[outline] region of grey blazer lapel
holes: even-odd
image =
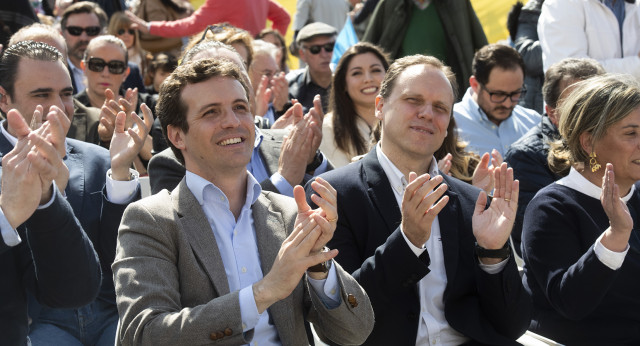
[[[286,238],[289,232],[285,229],[285,224],[281,212],[274,209],[274,206],[268,198],[262,193],[252,207],[253,217],[256,233],[256,239],[261,263],[261,267],[264,277],[270,271],[280,249],[282,243]],[[285,345],[287,340],[293,340],[293,333],[292,328],[295,324],[294,318],[293,297],[293,293],[286,298],[274,304],[268,309],[271,317],[280,337]]]
[[[174,204],[174,208],[179,216],[180,228],[186,236],[196,256],[204,267],[210,278],[213,285],[220,296],[224,295],[229,293],[228,281],[222,259],[217,244],[215,237],[202,207],[187,186],[185,178],[183,178],[177,187],[171,193],[172,200]]]

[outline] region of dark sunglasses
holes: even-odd
[[[73,26],[69,26],[65,28],[71,35],[75,36],[79,36],[81,35],[83,31],[87,33],[88,36],[95,36],[99,35],[101,31],[101,27],[97,26],[92,26],[84,28],[83,27]]]
[[[117,31],[117,35],[120,36],[127,32],[131,35],[135,35],[135,30],[133,29],[127,29],[129,30],[124,29],[120,29]]]
[[[310,53],[315,55],[320,53],[323,48],[326,52],[332,52],[334,48],[335,42],[331,42],[323,45],[315,45],[304,47],[304,46],[302,47],[310,52]]]
[[[116,60],[112,60],[108,62],[100,58],[91,57],[88,61],[87,64],[88,69],[95,72],[102,72],[105,66],[108,66],[108,71],[112,74],[121,74],[125,72],[127,65],[124,61]]]

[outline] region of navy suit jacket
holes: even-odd
[[[96,145],[68,138],[66,140],[67,154],[63,160],[69,169],[70,176],[65,192],[67,199],[82,227],[92,242],[99,257],[103,276],[100,298],[110,302],[115,306],[115,295],[111,265],[114,261],[117,239],[117,231],[123,214],[127,204],[115,204],[107,200],[105,187],[106,173],[110,166],[110,159],[109,152],[105,149]],[[0,153],[4,154],[9,152],[13,147],[4,135],[0,135]]]
[[[8,247],[0,237],[0,345],[25,345],[28,332],[27,292],[36,298],[40,303],[59,308],[73,308],[85,305],[93,301],[98,293],[101,275],[97,256],[90,241],[75,217],[69,204],[57,190],[55,200],[48,208],[36,210],[32,216],[17,230],[23,242],[14,247]]]
[[[338,224],[333,238],[328,245],[339,250],[336,260],[355,277],[370,297],[375,313],[375,326],[365,345],[415,345],[420,312],[418,282],[429,273],[430,260],[426,252],[418,258],[413,253],[400,232],[401,213],[387,177],[379,163],[375,148],[361,160],[322,175],[338,192]],[[449,201],[439,215],[447,282],[444,297],[445,315],[449,324],[455,329],[472,340],[472,344],[513,345],[516,339],[525,332],[529,324],[531,312],[531,302],[522,285],[513,256],[509,258],[507,265],[501,273],[492,275],[485,272],[480,268],[474,251],[475,241],[472,231],[471,220],[476,200],[480,190],[456,179],[444,175]],[[307,197],[312,193],[310,184],[306,184]]]

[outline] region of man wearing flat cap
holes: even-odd
[[[328,98],[331,85],[332,73],[330,65],[333,50],[335,43],[337,32],[335,28],[327,24],[319,22],[314,22],[303,27],[299,32],[296,38],[296,44],[300,60],[306,63],[306,68],[297,74],[294,73],[287,76],[289,87],[289,99],[297,99],[305,109],[309,109],[313,107],[313,98],[318,94],[321,96],[323,111],[327,113]]]

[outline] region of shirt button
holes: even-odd
[[[242,267],[241,270],[243,273],[246,273],[247,271],[246,267]]]
[[[225,197],[223,196],[221,196],[220,199],[221,201],[225,201]]]
[[[335,289],[332,289],[330,292],[331,295],[335,295],[336,291]]]

